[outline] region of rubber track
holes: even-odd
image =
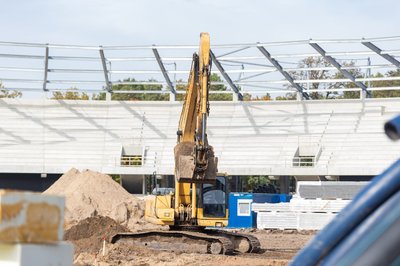
[[[233,245],[231,241],[225,237],[221,236],[210,235],[203,233],[198,232],[178,231],[145,231],[147,232],[129,233],[120,233],[113,236],[110,240],[111,243],[115,243],[119,240],[125,238],[142,238],[152,236],[156,236],[163,237],[161,236],[170,237],[185,237],[196,240],[201,240],[206,241],[210,244],[214,242],[219,242],[222,246],[222,253],[220,254],[230,255],[234,253],[234,249]]]
[[[210,230],[205,230],[205,233],[215,235],[213,234],[217,234],[223,236],[228,236],[242,238],[246,238],[250,246],[249,251],[246,253],[259,253],[261,249],[261,245],[259,241],[255,236],[247,234],[232,232],[227,231],[223,230],[219,230],[209,229]]]

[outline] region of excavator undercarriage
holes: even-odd
[[[116,235],[111,238],[110,242],[114,243],[118,242],[126,244],[133,247],[136,246],[144,246],[151,249],[160,250],[165,250],[183,253],[202,253],[217,254],[232,255],[238,253],[256,253],[260,252],[260,243],[258,239],[251,235],[231,232],[223,230],[205,229],[201,231],[185,231],[181,230],[157,231],[152,230],[152,231],[133,233],[121,233]]]

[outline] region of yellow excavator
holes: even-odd
[[[226,176],[217,174],[217,167],[218,161],[214,154],[213,147],[209,145],[206,132],[207,126],[207,119],[209,112],[209,95],[211,68],[210,45],[210,38],[208,33],[201,33],[200,38],[199,54],[194,53],[188,84],[177,131],[177,144],[174,149],[175,165],[175,191],[162,195],[151,195],[146,199],[145,220],[154,224],[169,226],[170,230],[155,230],[137,233],[121,233],[114,236],[110,242],[124,241],[134,245],[146,246],[151,248],[184,252],[194,252],[218,254],[231,254],[237,252],[245,253],[258,252],[260,248],[260,243],[256,237],[250,235],[220,230],[228,225],[227,188]]]

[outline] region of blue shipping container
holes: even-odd
[[[229,212],[228,227],[233,228],[252,228],[255,224],[256,217],[254,211],[253,213],[251,205],[253,201],[253,195],[250,193],[230,193],[229,198]]]
[[[293,195],[281,194],[255,193],[245,193],[233,192],[229,194],[229,210],[228,227],[233,228],[251,228],[256,227],[256,213],[252,211],[252,203],[270,203],[289,202]]]

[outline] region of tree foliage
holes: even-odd
[[[232,101],[233,97],[231,93],[209,93],[209,100],[212,101]],[[226,91],[227,89],[226,85],[220,84],[212,84],[210,87],[210,91]],[[223,81],[219,75],[215,73],[212,73],[210,77],[211,82],[221,82]],[[184,85],[177,85],[176,88],[177,91],[184,91],[186,90],[186,86]],[[182,101],[184,98],[184,94],[177,94],[176,96],[176,100]],[[180,82],[184,82],[181,80],[177,81]]]
[[[129,91],[126,93],[112,93],[111,100],[129,101],[169,101],[169,93],[160,93],[163,85],[149,84],[133,84],[137,81],[133,78],[123,79],[121,84],[112,85],[112,89],[114,92],[121,91]],[[209,101],[232,101],[233,97],[232,93],[224,93],[227,91],[227,87],[223,84],[212,84],[209,90],[218,93],[209,93]],[[78,92],[76,88],[72,88],[66,92],[54,92],[51,99],[63,100],[67,99],[74,100],[89,100],[89,95],[83,92]],[[182,85],[183,81],[178,79],[177,83],[176,90],[184,93],[176,93],[176,100],[183,101],[186,89],[187,85]],[[268,93],[261,97],[252,98],[252,94],[244,93],[243,97],[245,101],[256,100],[271,100],[271,97]],[[93,100],[106,100],[106,93],[104,92],[92,95]],[[215,73],[210,75],[211,82],[223,83],[221,77]],[[143,93],[143,91],[155,91],[155,93]],[[154,79],[150,79],[149,82],[158,82]],[[132,94],[128,92],[132,90]]]
[[[335,70],[315,70],[315,68],[332,66],[326,60],[320,57],[308,57],[298,62],[298,68],[310,68],[310,70],[291,71],[290,73],[295,80],[309,79],[313,80],[322,79],[346,79],[344,75],[340,72]],[[310,89],[318,90],[318,92],[313,92],[309,94],[312,99],[321,99],[340,98],[345,99],[360,98],[360,91],[344,91],[343,93],[323,91],[329,89],[354,88],[358,88],[355,83],[349,81],[347,82],[321,83],[315,82],[310,84]],[[400,90],[377,90],[372,92],[372,97],[375,98],[396,97],[400,97]],[[342,62],[342,66],[351,68],[347,69],[355,78],[361,78],[365,76],[361,69],[356,67],[354,61]],[[371,87],[400,87],[400,80],[383,80],[381,81],[372,81],[370,84]],[[389,71],[384,74],[380,73],[373,74],[371,77],[379,78],[380,77],[400,77],[400,71],[398,68],[397,70]],[[278,96],[275,100],[280,100],[295,99],[295,94],[288,93],[286,96]],[[292,87],[290,84],[288,87]]]
[[[383,98],[392,97],[400,97],[400,90],[375,90],[377,91],[372,91],[372,94],[374,98],[378,98],[379,97]],[[400,87],[400,80],[384,80],[382,81],[372,81],[372,87],[393,87],[395,86]],[[399,77],[400,75],[400,70],[398,69],[393,71],[389,71],[384,75],[380,73],[375,74],[374,77]]]
[[[15,90],[11,90],[5,89],[1,82],[0,83],[0,98],[18,98],[22,97],[22,92]]]
[[[313,57],[311,56],[299,61],[298,66],[300,68],[306,68],[298,71],[291,71],[290,73],[292,77],[296,80],[316,80],[339,79],[344,79],[345,77],[342,73],[335,70],[331,70],[325,69],[319,70],[316,68],[331,67],[331,64],[322,57]],[[308,89],[317,90],[319,91],[314,91],[309,94],[312,99],[321,99],[344,98],[359,98],[359,92],[346,92],[342,94],[336,92],[328,91],[332,89],[351,88],[355,88],[357,87],[354,83],[350,82],[337,82],[329,83],[311,82]],[[350,62],[343,62],[341,66],[352,67],[352,68],[347,70],[357,78],[362,77],[361,69],[354,67],[356,63],[352,61]],[[287,86],[293,88],[292,84]],[[279,99],[284,100],[285,96]]]
[[[111,98],[112,100],[127,101],[169,101],[169,95],[167,94],[158,93],[162,90],[162,85],[148,84],[130,84],[137,81],[133,78],[129,78],[124,80],[121,82],[129,84],[118,84],[112,86],[112,90],[115,91],[158,91],[155,93],[144,93],[140,92],[134,93],[113,93]],[[93,100],[105,100],[107,94],[101,93],[93,96]],[[149,79],[148,82],[156,82],[156,79]]]
[[[248,93],[245,93],[241,96],[243,96],[243,101],[251,101],[252,99],[252,95]]]
[[[128,91],[128,93],[113,93],[111,100],[132,101],[168,101],[170,96],[169,93],[160,93],[163,86],[154,84],[129,84],[137,81],[133,78],[129,78],[121,81],[128,84],[118,84],[112,86],[113,91]],[[302,80],[306,79],[313,80],[320,80],[333,79],[346,80],[343,74],[336,70],[316,70],[316,68],[323,67],[328,67],[331,65],[321,57],[308,57],[298,62],[298,68],[309,68],[310,70],[291,71],[290,73],[293,78],[297,80]],[[324,83],[314,82],[310,83],[310,89],[317,90],[313,92],[309,93],[312,99],[330,99],[337,98],[341,99],[360,98],[360,91],[332,92],[328,89],[358,88],[357,85],[349,81],[339,81],[341,82]],[[232,101],[234,96],[230,93],[218,93],[219,92],[225,92],[228,88],[223,84],[212,84],[209,90],[216,93],[209,93],[209,101]],[[80,100],[87,100],[91,97],[84,92],[79,92],[77,88],[72,88],[66,92],[54,92],[52,99],[65,100],[63,99]],[[376,98],[389,97],[400,97],[400,90],[377,90],[372,92],[372,97]],[[380,81],[371,81],[369,85],[372,87],[400,87],[400,80],[384,80]],[[356,78],[362,78],[364,75],[360,68],[355,67],[355,62],[342,62],[342,65],[348,67],[348,71]],[[266,101],[271,100],[271,95],[268,93],[262,96],[253,96],[248,93],[243,93],[243,101]],[[4,89],[0,82],[0,98],[14,98],[21,97],[22,93],[18,91],[11,91]],[[400,77],[400,70],[394,70],[384,73],[377,73],[371,76],[376,78],[383,77]],[[297,92],[289,92],[284,95],[278,96],[274,100],[296,100],[297,96]],[[92,95],[92,100],[106,100],[106,92]],[[187,86],[179,84],[184,82],[180,79],[175,89],[179,92],[185,92]],[[222,78],[214,72],[211,76],[211,82],[215,82],[222,83]],[[184,98],[184,93],[178,93],[175,100],[182,101]],[[155,93],[144,93],[141,91],[155,91]],[[154,79],[150,79],[149,82],[158,82]],[[290,84],[286,87],[293,87]]]
[[[257,187],[261,185],[268,184],[271,182],[267,176],[249,176],[247,179],[247,188],[248,190],[252,190]]]
[[[246,101],[268,101],[272,100],[271,95],[268,93],[267,93],[263,96],[258,96],[252,97],[250,94],[246,93],[243,98],[245,102]]]
[[[75,87],[70,89],[69,90],[64,92],[58,91],[53,92],[53,97],[52,95],[51,99],[58,100],[89,100],[89,96],[87,93],[78,91],[78,88]]]
[[[362,73],[360,68],[355,68],[355,62],[351,61],[352,62],[345,62],[344,61],[343,66],[347,67],[351,67],[353,68],[347,70],[356,78],[361,78],[363,77],[363,73]],[[342,95],[337,98],[352,99],[359,99],[360,97],[360,91],[344,91]],[[355,83],[351,82],[340,82],[338,83],[337,84],[337,88],[358,88],[358,87]],[[334,77],[336,79],[345,79],[345,77],[341,72],[337,72]]]
[[[295,92],[293,93],[287,92],[289,93],[287,93],[283,96],[278,96],[274,99],[277,100],[296,100],[297,98],[297,96]]]
[[[332,74],[325,70],[302,70],[298,71],[291,71],[290,74],[295,80],[309,79],[310,80],[325,79],[332,78]],[[307,68],[311,69],[321,67],[325,67],[329,66],[329,62],[320,57],[308,57],[298,62],[298,68]],[[326,91],[325,95],[321,92],[311,92],[309,94],[312,99],[328,98],[331,93]],[[319,90],[326,89],[324,84],[315,82],[310,84],[310,89]],[[293,86],[289,84],[288,88],[289,87],[293,88]]]
[[[230,92],[229,94],[225,93],[210,93],[209,98],[210,101],[231,101],[233,100],[233,96]],[[226,91],[227,89],[227,87],[225,85],[221,84],[215,84],[210,86],[210,91]],[[211,82],[221,82],[223,81],[220,76],[215,73],[213,73],[210,78]]]

